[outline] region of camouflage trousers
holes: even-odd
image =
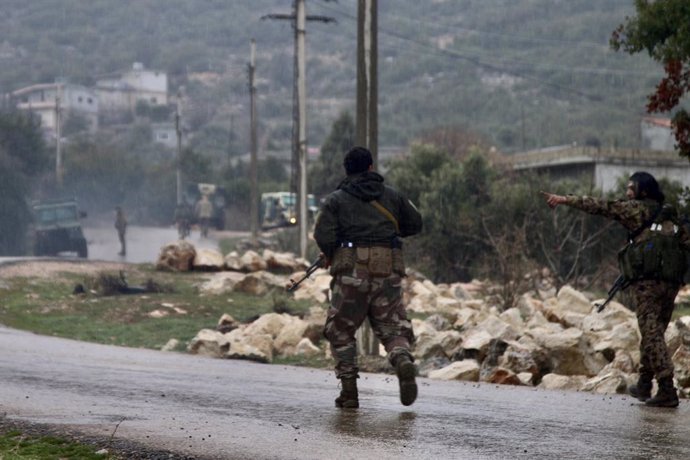
[[[333,356],[336,362],[335,373],[338,378],[356,377],[358,373],[357,360],[357,351],[355,333],[365,319],[369,319],[373,331],[388,353],[388,359],[394,366],[398,357],[403,354],[407,355],[412,359],[409,349],[414,340],[411,324],[406,315],[402,300],[401,277],[397,275],[385,277],[371,277],[366,270],[355,269],[352,273],[336,275],[331,282],[332,298],[324,330],[324,335],[330,343]]]
[[[679,289],[677,284],[654,280],[642,280],[631,285],[636,315],[641,336],[640,351],[640,375],[651,378],[656,375],[657,380],[662,378],[673,377],[674,373],[674,366],[666,344],[664,335],[672,316],[674,305],[674,301]]]

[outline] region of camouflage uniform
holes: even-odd
[[[641,279],[633,282],[630,287],[641,336],[640,351],[640,375],[649,379],[656,375],[657,379],[672,378],[675,370],[664,338],[664,334],[672,315],[675,299],[680,287],[678,283],[651,279]],[[584,211],[590,214],[599,215],[618,221],[630,232],[634,232],[648,221],[653,215],[658,205],[654,200],[622,200],[608,201],[601,199],[583,196],[581,197],[569,195],[565,198],[567,205]],[[683,226],[679,226],[679,236],[684,250],[690,249],[690,238]],[[637,244],[650,238],[650,229],[645,229],[634,239]]]
[[[412,359],[409,349],[414,340],[413,331],[402,304],[401,273],[392,273],[387,276],[375,276],[371,274],[365,260],[360,259],[347,271],[335,273],[331,283],[332,298],[324,331],[325,337],[329,340],[336,363],[336,377],[341,378],[356,378],[358,373],[355,332],[368,316],[374,332],[388,353],[388,358],[394,366],[399,356],[405,355]],[[414,206],[398,192],[383,184],[383,177],[371,171],[350,175],[339,185],[337,190],[325,198],[315,226],[314,237],[320,249],[331,261],[343,244],[358,248],[392,248],[396,243],[396,236],[404,237],[418,233],[422,227],[421,216]],[[391,219],[370,203],[374,199],[397,219],[399,232]]]

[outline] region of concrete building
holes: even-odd
[[[671,128],[671,120],[667,118],[644,117],[641,121],[640,130],[641,128],[641,148],[649,150],[668,151],[674,150],[675,140]]]
[[[88,124],[88,129],[93,132],[98,128],[99,101],[94,91],[83,86],[60,82],[45,84],[38,84],[19,89],[10,94],[18,109],[29,111],[40,117],[42,128],[48,137],[56,138],[57,119],[59,119],[61,127],[64,127],[65,122],[73,115],[82,117]]]
[[[690,162],[686,159],[679,157],[676,151],[609,149],[600,149],[592,147],[568,146],[561,146],[504,156],[499,161],[517,171],[534,171],[547,174],[553,179],[574,179],[605,192],[615,189],[619,178],[628,176],[637,171],[647,171],[658,179],[665,178],[671,181],[676,181],[686,186],[690,186]]]
[[[166,73],[158,71],[145,69],[142,63],[134,63],[131,70],[111,76],[98,79],[96,85],[96,90],[102,111],[127,111],[134,113],[138,102],[144,102],[151,106],[166,106],[168,102],[168,81]]]

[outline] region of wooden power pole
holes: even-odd
[[[358,0],[357,65],[357,90],[356,113],[356,144],[366,147],[372,152],[374,168],[378,167],[378,74],[377,5],[377,0]]]
[[[58,190],[62,191],[63,179],[63,175],[62,152],[61,143],[62,131],[61,127],[62,123],[61,116],[61,105],[60,90],[61,86],[58,85],[56,89],[57,93],[55,100],[55,121],[56,143],[56,181]]]
[[[367,147],[372,153],[374,168],[378,167],[378,124],[377,53],[377,0],[358,0],[357,65],[356,135],[356,145]],[[356,336],[360,353],[367,355],[378,355],[379,344],[367,320],[362,326],[357,332]]]
[[[182,205],[182,174],[181,170],[182,166],[182,136],[181,115],[181,111],[180,107],[181,103],[182,95],[181,91],[178,91],[177,96],[175,119],[175,127],[177,139],[176,177],[176,205]]]
[[[250,192],[250,226],[252,243],[256,244],[258,236],[258,182],[257,159],[257,128],[256,99],[255,66],[255,41],[251,40],[249,71],[250,112],[250,181],[251,185]]]
[[[293,148],[293,163],[296,156],[298,165],[298,188],[297,201],[299,240],[299,251],[302,258],[306,258],[307,244],[308,214],[307,209],[307,149],[306,126],[306,21],[335,22],[335,19],[322,16],[312,16],[306,15],[306,7],[305,0],[294,0],[293,5],[293,11],[292,15],[278,14],[265,15],[262,19],[269,19],[288,20],[292,21],[295,32],[295,81],[293,102],[297,107],[292,109],[295,117],[292,142]]]

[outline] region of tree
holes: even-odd
[[[347,112],[343,112],[334,123],[327,138],[322,146],[320,156],[317,162],[311,167],[309,181],[312,193],[321,196],[333,191],[344,177],[344,172],[343,165],[344,155],[354,146],[354,133],[355,129],[353,117]]]
[[[479,218],[479,208],[487,203],[491,173],[485,159],[477,152],[468,156],[462,164],[454,161],[445,149],[429,144],[413,145],[409,157],[392,163],[388,176],[389,181],[414,203],[418,205],[424,221],[424,229],[421,235],[410,241],[409,252],[410,260],[416,260],[415,266],[437,281],[471,280],[473,274],[473,266],[480,254],[487,251]]]
[[[630,17],[614,31],[611,40],[611,47],[617,51],[621,49],[631,54],[646,50],[653,59],[663,64],[666,75],[658,84],[654,93],[649,96],[647,111],[651,113],[670,112],[678,107],[682,97],[690,91],[690,27],[690,3],[686,0],[634,0],[638,16]],[[680,155],[690,159],[690,114],[681,107],[672,118],[672,126]]]
[[[28,227],[31,217],[28,205],[31,181],[36,178],[44,171],[48,164],[48,157],[37,118],[14,111],[0,113],[0,254],[7,255],[19,255],[24,253]]]

